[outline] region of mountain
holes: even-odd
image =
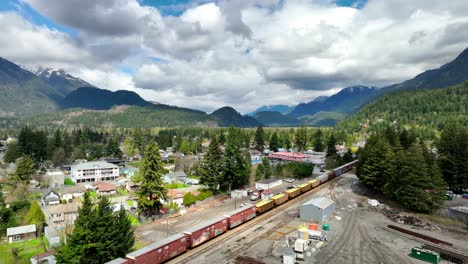
[[[33,73],[5,59],[0,57],[0,116],[28,115],[34,113],[42,113],[55,111],[58,108],[56,102],[63,98],[62,94],[58,92],[55,88],[43,81]]]
[[[218,119],[218,124],[223,127],[233,126],[242,127],[254,127],[262,125],[261,123],[252,117],[248,116],[249,115],[242,116],[241,114],[231,107],[226,106],[217,110],[210,114],[210,116],[215,117],[217,121]]]
[[[254,118],[261,123],[267,126],[296,126],[300,124],[299,120],[295,118],[281,113],[276,111],[261,111],[256,113],[255,112]]]
[[[338,128],[346,130],[351,133],[368,127],[370,131],[380,130],[385,128],[389,125],[399,127],[412,128],[423,139],[432,138],[439,133],[439,130],[452,123],[457,123],[463,126],[468,126],[468,115],[466,114],[468,109],[468,80],[461,84],[443,89],[429,89],[407,90],[399,91],[382,96],[342,122],[338,124]]]
[[[73,76],[69,74],[63,70],[59,69],[45,68],[41,68],[34,73],[45,82],[56,89],[60,93],[64,96],[68,95],[72,91],[80,87],[91,87],[94,86],[81,79]]]
[[[246,114],[250,116],[255,116],[256,113],[261,112],[269,111],[270,112],[278,112],[282,114],[288,114],[294,107],[295,106],[281,105],[266,105],[268,106],[263,106],[259,108],[258,108],[254,111]]]
[[[120,105],[150,106],[152,104],[146,101],[137,94],[137,93],[129,91],[121,90],[113,92],[108,90],[91,87],[82,87],[75,90],[70,93],[63,99],[58,103],[62,109],[77,108],[81,108],[97,110],[102,110],[111,109],[113,106]]]
[[[358,109],[364,104],[370,101],[377,93],[377,89],[373,87],[359,86],[351,86],[343,89],[336,94],[326,98],[322,97],[317,98],[310,102],[306,103],[302,103],[296,106],[288,115],[295,117],[299,117],[308,115],[311,116],[319,112],[336,112],[348,114],[354,112]]]
[[[444,65],[439,68],[426,71],[418,75],[412,79],[402,82],[402,83],[389,86],[382,89],[382,93],[393,92],[391,91],[410,89],[427,89],[442,88],[457,84],[463,83],[463,81],[468,80],[468,47],[451,62]]]
[[[310,116],[312,115],[306,115],[299,118],[298,118],[302,125],[315,126],[315,127],[330,126],[334,126],[339,122],[343,120],[347,117],[347,114],[338,112],[328,112],[322,111]]]

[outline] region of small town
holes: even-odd
[[[0,5],[0,223],[0,264],[433,264],[468,264],[468,14],[467,0],[243,0],[107,0],[103,1],[59,0],[1,0]]]

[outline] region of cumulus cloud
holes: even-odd
[[[229,0],[211,1],[201,0],[178,6],[181,16],[166,16],[155,7],[143,6],[136,0],[79,0],[61,1],[21,0],[55,22],[75,29],[79,35],[74,37],[47,28],[33,25],[13,13],[0,13],[0,22],[9,26],[0,28],[0,49],[21,63],[33,62],[47,65],[51,62],[69,68],[80,77],[100,87],[113,90],[124,89],[136,91],[147,99],[164,103],[211,111],[224,105],[230,105],[245,113],[263,104],[297,104],[321,95],[329,95],[344,87],[357,84],[380,86],[401,82],[429,69],[450,61],[468,45],[468,34],[463,29],[468,26],[468,7],[465,0],[440,1],[436,0],[369,0],[358,8],[337,6],[335,0],[263,0],[245,1]],[[120,72],[121,67],[134,69],[132,74]]]

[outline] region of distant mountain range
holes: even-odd
[[[256,109],[255,111],[246,114],[250,116],[254,116],[259,112],[266,112],[264,111],[273,112],[278,112],[282,114],[288,114],[293,108],[294,110],[294,106],[282,105],[267,105]]]
[[[64,96],[68,95],[71,92],[80,87],[94,87],[94,86],[83,80],[79,78],[73,76],[61,69],[41,68],[34,73],[40,78],[40,79],[47,83],[51,86],[55,88],[57,92],[58,92]]]
[[[248,127],[254,127],[262,125],[259,121],[254,118],[247,115],[242,115],[236,111],[236,110],[231,107],[226,106],[219,109],[210,114],[218,120],[220,126],[227,126]]]
[[[275,111],[259,111],[261,112],[256,112],[254,116],[253,117],[261,123],[268,126],[296,126],[300,124],[300,121],[297,119],[288,115],[285,115],[279,112]]]

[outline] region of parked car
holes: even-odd
[[[325,172],[325,170],[324,169],[320,169],[320,172]]]
[[[294,182],[294,179],[290,178],[285,178],[284,181],[290,183]]]

